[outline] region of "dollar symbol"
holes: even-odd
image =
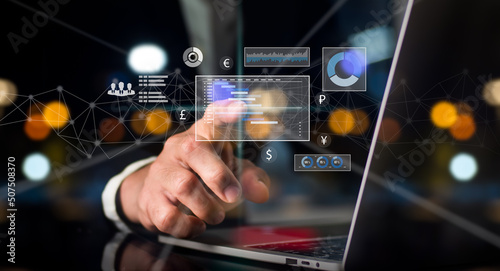
[[[267,157],[266,158],[269,162],[273,157],[271,153],[272,152],[271,149],[268,149],[266,152]]]

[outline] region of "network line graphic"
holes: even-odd
[[[0,127],[18,125],[23,123],[38,127],[49,126],[53,133],[82,155],[91,158],[97,151],[101,151],[110,159],[136,145],[156,143],[162,144],[171,135],[186,130],[191,125],[187,121],[179,120],[176,114],[177,107],[189,111],[194,110],[194,83],[186,80],[178,71],[168,75],[170,80],[163,87],[157,86],[143,86],[135,90],[136,94],[121,97],[106,95],[111,87],[106,88],[94,101],[87,101],[81,98],[72,91],[65,89],[61,86],[38,94],[22,95],[18,94],[16,99],[4,116],[0,118]],[[148,90],[164,93],[169,103],[160,101],[156,103],[143,103],[139,98],[140,93]],[[113,151],[118,146],[122,147],[120,152]],[[76,108],[85,108],[78,112]],[[57,99],[52,98],[57,95]]]
[[[452,148],[469,150],[484,149],[499,156],[500,139],[498,137],[499,112],[498,108],[494,108],[485,101],[484,96],[485,83],[491,79],[484,75],[474,79],[466,70],[438,82],[428,90],[422,91],[413,89],[408,81],[402,80],[392,88],[385,111],[378,140],[382,142],[375,150],[374,156],[377,160],[382,154],[391,156],[396,159],[406,156],[418,148],[419,144],[430,143],[439,135],[439,140]],[[440,103],[447,104],[454,107],[453,112],[456,116],[453,124],[448,128],[435,127],[436,120],[432,119],[433,109]],[[414,142],[416,137],[419,142]]]
[[[195,119],[196,114],[195,109],[196,98],[195,83],[186,79],[178,72],[168,74],[164,85],[158,86],[134,86],[135,94],[121,97],[107,95],[108,91],[112,90],[110,85],[95,99],[91,101],[84,100],[71,90],[65,89],[61,86],[41,93],[30,95],[17,95],[17,101],[10,106],[5,115],[0,118],[0,127],[17,125],[18,127],[29,122],[43,125],[47,113],[57,120],[49,129],[71,147],[84,156],[90,158],[98,152],[102,152],[107,158],[111,159],[135,146],[143,144],[163,144],[169,136],[186,130]],[[347,138],[364,150],[368,150],[371,140],[368,132],[373,128],[374,122],[370,120],[379,108],[376,99],[364,93],[343,93],[336,95],[330,95],[330,104],[318,107],[313,98],[316,93],[321,92],[321,72],[311,77],[310,88],[310,131],[305,124],[302,131],[310,134],[310,141],[315,142],[317,137],[321,134]],[[331,131],[329,116],[337,108],[345,108],[352,112],[356,119],[357,126],[348,133],[342,134],[337,134]],[[161,93],[168,102],[145,102],[145,92],[152,93]],[[59,104],[69,112],[67,116],[49,106],[55,95]],[[270,76],[267,69],[263,69],[262,73],[256,77],[266,78]],[[190,117],[184,120],[186,111]],[[263,147],[264,143],[255,144],[259,147]],[[307,100],[307,94],[300,99]],[[306,74],[309,68],[300,74]],[[120,150],[116,151],[119,146]]]
[[[81,154],[89,158],[101,151],[110,159],[133,147],[143,144],[162,144],[170,135],[184,131],[192,124],[196,117],[195,106],[196,102],[195,83],[187,80],[178,71],[168,75],[164,86],[148,86],[134,87],[136,94],[123,97],[105,95],[111,88],[106,88],[94,101],[87,101],[61,86],[51,90],[31,95],[17,94],[17,101],[9,106],[4,116],[0,118],[0,127],[11,126],[19,127],[28,122],[42,124],[47,113],[57,120],[49,127],[52,132]],[[461,111],[467,112],[471,110],[464,102],[468,97],[460,97],[466,87],[471,88],[482,87],[466,73],[461,73],[437,83],[435,87],[424,93],[413,91],[408,83],[401,82],[393,87],[378,139],[384,143],[376,150],[375,157],[386,148],[391,152],[393,146],[414,142],[405,142],[404,134],[413,131],[423,140],[429,138],[429,134],[422,133],[421,123],[431,124],[429,115],[432,107],[437,101],[433,95],[447,97],[450,102],[458,104]],[[348,92],[328,94],[329,100],[327,104],[319,105],[314,96],[321,92],[321,73],[310,76],[310,141],[312,145],[323,135],[331,136],[334,149],[338,138],[345,138],[363,150],[368,151],[372,140],[372,132],[376,123],[375,118],[380,109],[380,101],[368,93],[354,93]],[[449,136],[450,145],[487,148],[492,145],[500,145],[500,141],[493,136],[495,132],[491,124],[498,120],[484,119],[484,114],[480,114],[475,117],[475,134],[469,140],[459,140]],[[139,94],[147,91],[164,93],[168,102],[154,103],[140,102]],[[59,105],[68,109],[67,116],[58,111],[50,104],[56,94]],[[478,110],[486,110],[487,105],[480,99]],[[318,63],[298,73],[303,74],[322,63]],[[270,76],[265,68],[260,76]],[[344,114],[337,119],[335,113],[340,111]],[[80,112],[74,108],[83,108]],[[122,147],[117,152],[116,147]],[[264,145],[259,142],[258,147]]]

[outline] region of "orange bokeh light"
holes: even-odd
[[[147,131],[148,131],[155,135],[162,135],[166,133],[170,127],[171,125],[171,118],[169,113],[161,109],[155,109],[147,114],[146,117],[146,127]]]
[[[48,103],[43,109],[43,115],[46,122],[52,127],[58,129],[64,127],[69,121],[70,116],[69,115],[69,111],[67,107],[63,104],[62,103],[57,101],[55,101]]]
[[[431,119],[435,126],[439,128],[448,128],[452,126],[456,122],[458,114],[457,109],[454,104],[447,101],[441,101],[434,105],[431,110],[431,116],[430,114]]]
[[[25,122],[24,127],[24,131],[27,136],[32,140],[36,141],[40,141],[46,139],[50,133],[51,129],[51,127],[46,123],[45,119],[42,114],[32,114],[30,118]]]
[[[99,129],[99,134],[103,141],[106,142],[118,142],[122,140],[125,134],[125,128],[123,124],[119,122],[119,120],[115,118],[105,118],[100,122]]]
[[[335,134],[344,135],[345,135],[351,132],[355,125],[355,118],[351,112],[349,110],[345,109],[337,109],[331,113],[329,117],[328,124],[330,128]]]
[[[463,114],[459,114],[456,121],[449,129],[450,133],[456,140],[464,141],[470,139],[474,134],[476,130],[476,125],[474,120],[472,116]]]
[[[401,133],[401,127],[398,121],[392,118],[384,118],[381,123],[381,124],[378,136],[378,140],[384,142],[391,143],[395,142],[400,139]]]

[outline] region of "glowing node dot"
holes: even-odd
[[[477,161],[471,154],[461,153],[452,158],[450,164],[449,169],[452,175],[457,181],[464,182],[470,181],[476,174],[478,169]]]
[[[439,128],[448,128],[452,126],[456,122],[458,115],[457,109],[452,103],[445,101],[441,101],[434,105],[431,110],[431,119],[435,126]]]
[[[47,177],[50,172],[50,164],[48,158],[44,155],[40,153],[34,153],[27,156],[23,162],[22,167],[24,175],[31,181],[42,181]]]

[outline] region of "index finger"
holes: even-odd
[[[230,140],[230,125],[238,121],[246,112],[245,103],[241,101],[225,99],[217,101],[209,105],[206,109],[202,118],[197,121],[194,126],[195,131],[194,132],[196,141],[208,141],[217,140],[219,141]]]

